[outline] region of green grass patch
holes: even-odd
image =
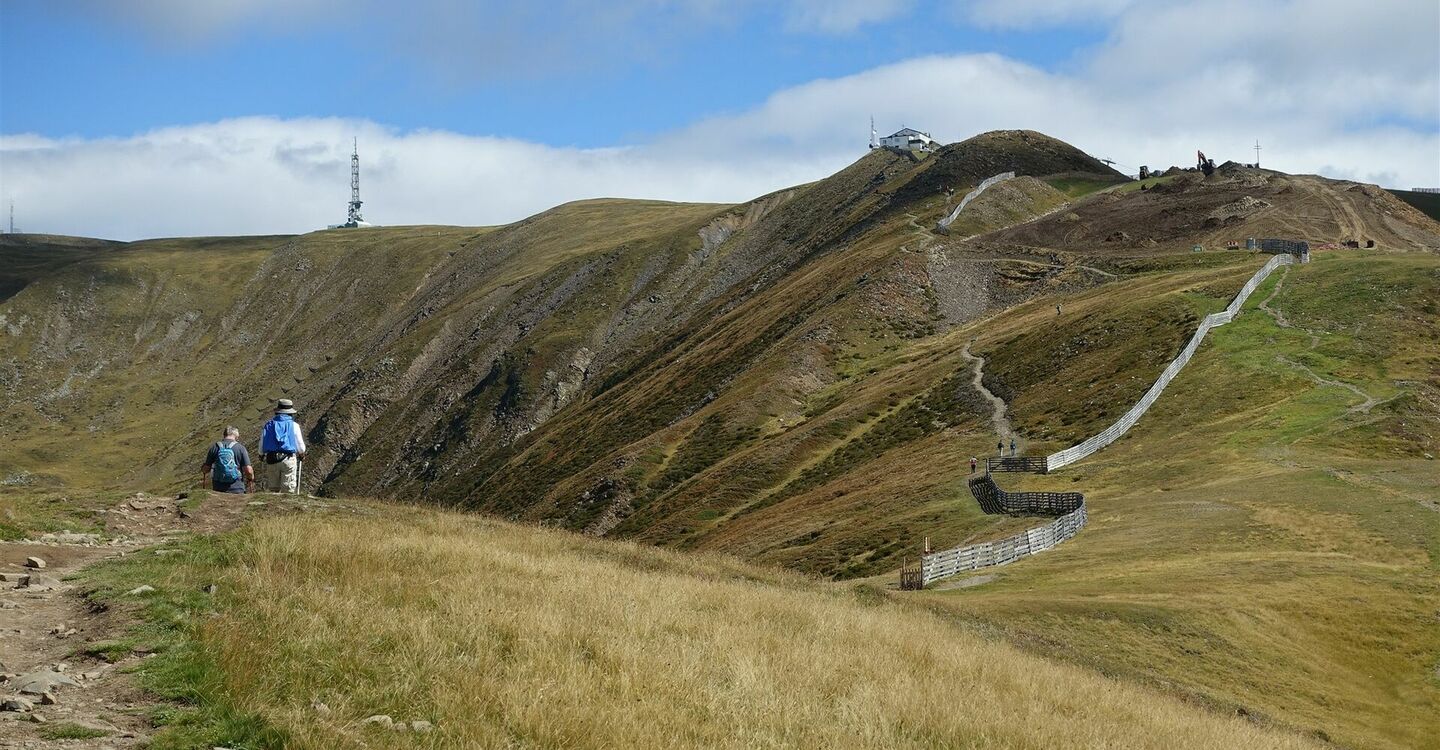
[[[0,540],[10,541],[34,537],[47,532],[73,531],[79,533],[104,533],[103,517],[99,511],[116,503],[125,494],[120,492],[97,493],[84,493],[83,496],[20,487],[0,489]]]
[[[1116,181],[1077,176],[1067,176],[1045,180],[1046,183],[1073,199],[1114,186]]]
[[[136,669],[141,686],[172,703],[152,716],[152,721],[163,729],[149,747],[158,750],[221,746],[236,748],[283,748],[286,735],[236,703],[227,689],[225,676],[204,644],[203,627],[207,614],[222,606],[223,593],[209,594],[206,587],[217,582],[235,563],[245,542],[238,536],[193,538],[180,544],[181,554],[158,557],[141,553],[91,567],[81,574],[90,601],[109,607],[132,608],[140,620],[124,638],[92,644],[82,650],[110,661],[139,648],[155,653]],[[139,602],[125,593],[145,583],[157,590]]]
[[[133,638],[126,638],[122,639],[101,641],[89,644],[79,649],[76,653],[101,659],[109,663],[114,663],[118,662],[141,647],[140,640]]]

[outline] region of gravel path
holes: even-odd
[[[150,655],[133,651],[113,663],[83,653],[86,645],[125,638],[136,618],[123,607],[95,608],[83,597],[80,585],[63,579],[90,565],[132,554],[157,554],[151,547],[195,533],[214,533],[233,529],[255,514],[324,508],[329,504],[303,496],[207,494],[195,508],[182,509],[176,499],[139,494],[106,511],[106,534],[46,534],[35,540],[0,543],[0,623],[0,701],[17,698],[34,705],[28,710],[0,712],[0,750],[48,750],[52,748],[140,748],[149,744],[154,728],[149,716],[165,702],[140,690],[129,670]],[[47,739],[59,725],[103,735],[89,739]],[[55,684],[48,697],[24,691],[38,682]],[[44,560],[43,570],[27,566],[29,557]]]
[[[991,422],[998,438],[1008,447],[1010,439],[1014,438],[1018,453],[1024,453],[1028,441],[1016,432],[1009,420],[1005,401],[986,388],[983,383],[984,358],[970,352],[970,342],[967,342],[961,350],[962,357],[973,364],[972,385],[979,394],[992,404]]]

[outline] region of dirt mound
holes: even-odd
[[[1068,213],[997,231],[979,240],[1071,251],[1111,254],[1185,251],[1196,245],[1206,248],[1223,248],[1251,237],[1286,237],[1316,243],[1374,240],[1379,247],[1404,250],[1440,250],[1440,228],[1384,191],[1371,187],[1307,176],[1291,176],[1239,166],[1207,178],[1197,172],[1177,171],[1166,181],[1152,184],[1148,190],[1117,190],[1081,199]]]
[[[1253,214],[1262,209],[1270,207],[1270,203],[1247,195],[1233,202],[1217,208],[1210,213],[1211,217],[1222,221],[1237,218],[1242,218]]]
[[[941,148],[918,166],[913,177],[897,190],[897,200],[908,203],[949,189],[960,192],[995,174],[1012,171],[1018,176],[1044,176],[1060,174],[1085,175],[1103,181],[1125,181],[1125,176],[1067,143],[1035,131],[1025,130],[1003,130],[988,132]]]

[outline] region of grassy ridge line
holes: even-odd
[[[195,540],[185,556],[137,556],[94,572],[106,599],[143,577],[161,589],[147,611],[180,637],[146,668],[151,685],[200,702],[157,746],[182,747],[186,742],[305,748],[366,747],[1088,747],[1166,748],[1315,747],[1306,739],[1205,712],[1181,701],[981,640],[920,609],[878,599],[866,589],[841,588],[722,557],[686,555],[453,514],[407,510],[404,518],[287,517],[265,520],[225,541]],[[436,734],[420,735],[366,728],[360,720],[375,713],[435,722]],[[215,603],[190,593],[210,579],[221,583]],[[328,714],[312,709],[315,699],[328,704]]]

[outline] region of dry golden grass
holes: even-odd
[[[983,640],[921,609],[721,557],[679,554],[464,516],[418,511],[403,519],[288,518],[263,521],[247,532],[243,553],[222,576],[229,602],[202,634],[226,676],[226,690],[239,706],[291,734],[292,747],[730,747],[1311,748],[1309,740],[1204,711],[1173,698]],[[398,720],[432,720],[438,731],[424,735],[363,726],[364,717],[384,712]],[[325,701],[331,713],[314,711],[311,700]]]

